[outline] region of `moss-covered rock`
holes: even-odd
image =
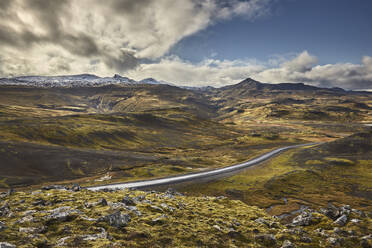
[[[369,243],[368,235],[371,231],[371,219],[364,213],[356,210],[348,212],[348,220],[345,226],[339,227],[333,220],[321,212],[309,210],[306,216],[310,218],[309,225],[304,226],[300,223],[287,225],[281,224],[277,218],[267,215],[265,211],[257,207],[249,206],[238,200],[231,200],[225,197],[191,197],[172,192],[149,192],[124,190],[109,192],[95,192],[84,190],[75,192],[71,190],[59,189],[52,189],[29,192],[17,192],[2,198],[1,205],[7,207],[7,212],[0,217],[0,222],[3,227],[0,231],[0,242],[5,242],[21,247],[186,247],[285,247],[291,244],[300,247],[326,247],[330,245],[349,247],[358,247]],[[32,204],[42,199],[45,204]],[[349,221],[356,218],[359,221]]]

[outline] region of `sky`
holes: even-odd
[[[118,74],[138,80],[150,77],[180,85],[195,86],[204,86],[209,85],[217,87],[236,83],[249,77],[262,82],[273,83],[302,83],[324,87],[340,87],[353,90],[362,89],[372,90],[372,1],[368,0],[174,0],[6,0],[0,0],[0,77],[10,77],[24,75],[64,75],[88,73],[104,76],[111,76]]]

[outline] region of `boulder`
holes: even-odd
[[[48,191],[49,190],[57,189],[62,190],[60,189],[65,189],[65,187],[61,185],[46,185],[48,186],[44,186],[40,189]]]
[[[318,228],[314,230],[314,233],[318,235],[316,236],[324,237],[328,238],[329,236],[325,231],[325,230],[321,228]]]
[[[312,218],[312,213],[305,211],[302,212],[302,213],[293,219],[292,224],[296,226],[307,226],[311,224]]]
[[[122,201],[122,203],[123,203],[128,206],[135,206],[136,204],[133,199],[128,196],[125,196]]]
[[[221,230],[220,226],[216,225],[212,225],[214,226],[212,227],[218,231],[222,231]]]
[[[125,227],[130,222],[131,218],[128,214],[123,214],[119,211],[116,211],[115,213],[107,215],[103,217],[101,217],[96,221],[101,222],[106,222],[110,225],[116,227]]]
[[[88,241],[93,241],[99,239],[106,239],[107,237],[107,233],[105,229],[100,227],[97,228],[101,231],[101,232],[97,234],[89,235],[83,235],[82,238],[83,240]]]
[[[153,225],[161,225],[165,223],[167,218],[167,216],[163,214],[162,215],[152,220],[150,224]]]
[[[310,237],[306,236],[302,236],[301,238],[300,236],[300,241],[304,243],[311,243],[312,241],[312,239]]]
[[[255,241],[263,245],[268,247],[272,247],[276,246],[277,242],[275,236],[271,234],[260,234],[255,236]]]
[[[0,242],[0,248],[16,248],[16,246],[6,242]]]
[[[351,209],[350,205],[343,205],[339,210],[341,216],[344,215],[348,216],[350,214],[351,210]]]
[[[81,190],[81,186],[78,184],[74,184],[71,188],[71,190],[76,192]]]
[[[49,211],[50,213],[50,215],[44,217],[44,218],[47,222],[56,221],[68,221],[76,217],[82,213],[79,210],[71,209],[71,207],[65,206],[64,207],[60,207]]]
[[[7,216],[11,213],[8,203],[4,203],[3,206],[0,207],[0,217]]]
[[[101,198],[98,202],[98,205],[103,206],[107,206],[108,204],[105,198]]]
[[[265,219],[261,217],[254,220],[254,221],[259,224],[263,224],[264,225],[269,226],[269,221],[268,221]]]
[[[0,221],[0,232],[6,229],[8,227],[4,224],[6,223]]]
[[[326,243],[330,243],[329,244],[334,246],[339,244],[339,239],[334,237],[329,237],[326,241],[328,242]]]
[[[295,244],[294,246],[293,243],[290,241],[288,240],[285,240],[282,245],[281,248],[295,248]]]
[[[334,223],[338,225],[343,226],[347,223],[347,219],[348,220],[346,215],[345,214],[343,215],[334,221]]]
[[[332,204],[333,203],[328,203],[328,208],[326,209],[321,209],[321,212],[328,217],[334,220],[336,220],[340,215],[339,209]]]
[[[353,223],[357,224],[358,223],[362,221],[359,219],[353,218],[355,219],[351,219],[350,222]]]
[[[366,215],[364,211],[355,209],[352,209],[351,212],[356,214],[360,216],[358,217],[365,218],[366,216]]]
[[[47,204],[47,203],[44,199],[40,198],[39,199],[35,199],[37,200],[33,202],[32,205],[37,206],[46,206]]]
[[[364,236],[361,238],[360,243],[361,247],[366,248],[371,248],[372,246],[372,234],[368,234],[370,235]]]

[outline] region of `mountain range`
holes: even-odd
[[[6,78],[0,78],[0,85],[13,85],[22,86],[45,87],[64,87],[68,88],[73,87],[96,87],[108,85],[124,85],[147,84],[152,84],[156,85],[160,84],[176,86],[174,83],[172,83],[152,78],[146,78],[139,81],[116,74],[112,77],[100,77],[93,74],[79,74],[77,75],[47,76],[22,76]],[[222,87],[218,89],[226,92],[235,91],[233,90],[243,88],[248,91],[255,90],[305,90],[307,91],[323,89],[334,92],[345,92],[345,90],[341,88],[321,88],[300,83],[288,83],[272,84],[262,83],[249,78],[247,78],[239,83]],[[207,91],[217,89],[211,86],[198,87],[186,86],[177,86],[186,89]]]
[[[8,78],[0,78],[0,85],[19,85],[39,87],[76,87],[95,86],[99,86],[117,84],[117,85],[124,84],[168,84],[163,81],[158,81],[152,78],[147,78],[140,81],[136,81],[127,77],[119,76],[121,75],[116,74],[112,77],[101,77],[91,74],[80,74],[78,75],[49,76],[23,76]]]

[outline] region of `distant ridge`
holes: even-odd
[[[244,90],[245,92],[278,90],[291,91],[319,91],[319,90],[337,93],[357,92],[362,93],[372,93],[372,89],[349,91],[337,87],[329,88],[325,88],[308,85],[301,83],[282,83],[276,84],[266,83],[262,83],[251,78],[248,78],[236,84],[228,85],[218,88],[211,86],[203,86],[199,87],[191,86],[182,86],[160,80],[160,81],[153,78],[146,78],[139,81],[116,74],[112,77],[102,77],[92,74],[78,74],[76,75],[44,76],[20,76],[9,78],[0,78],[0,85],[28,86],[33,87],[64,87],[68,88],[79,87],[98,87],[108,85],[134,85],[138,84],[161,85],[165,85],[176,86],[184,89],[202,91],[229,91]]]
[[[72,75],[50,76],[22,76],[10,78],[0,78],[0,85],[19,85],[23,86],[46,87],[76,87],[89,86],[94,87],[114,84],[118,85],[135,84],[168,84],[162,81],[158,81],[152,78],[138,81],[116,74],[112,77],[101,77],[91,74],[79,74],[77,75]]]

